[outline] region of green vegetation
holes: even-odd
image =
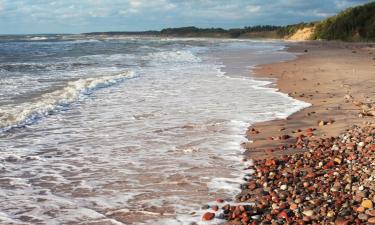
[[[221,28],[199,28],[191,26],[191,27],[170,28],[164,29],[160,31],[160,35],[163,36],[169,36],[188,37],[229,37],[226,30],[225,30]]]
[[[191,27],[171,28],[163,29],[160,33],[161,36],[168,36],[189,37],[218,37],[239,38],[252,36],[251,33],[255,36],[265,37],[265,36],[269,35],[268,31],[269,32],[275,31],[281,27],[277,26],[265,25],[263,26],[256,26],[241,28],[231,29],[227,30],[220,28],[203,28]]]
[[[92,33],[86,34],[103,35],[141,35],[152,36],[175,37],[201,37],[224,38],[286,38],[290,37],[298,31],[304,28],[314,28],[311,39],[339,40],[348,41],[375,41],[375,2],[347,9],[335,16],[330,17],[322,21],[282,26],[263,25],[232,29],[212,28],[182,27],[178,28],[169,28],[158,31],[130,32],[106,32]]]
[[[364,5],[352,8],[347,9],[335,16],[328,18],[317,24],[313,38],[314,39],[340,40],[347,41],[362,41],[375,40],[375,1]]]
[[[357,41],[375,41],[375,1],[364,5],[346,9],[337,15],[328,18],[322,21],[316,22],[307,23],[303,23],[292,25],[284,26],[277,30],[278,37],[289,37],[296,33],[299,30],[309,27],[314,27],[314,31],[312,35],[311,39],[316,40],[322,39],[327,40]]]
[[[253,36],[251,35],[258,36],[266,36],[267,33],[275,31],[280,28],[279,26],[265,25],[260,25],[256,26],[253,26],[245,27],[241,29],[232,29],[228,30],[228,32],[232,38],[239,38]]]

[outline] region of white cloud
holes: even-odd
[[[147,0],[129,0],[129,7],[132,8],[141,8],[148,9],[152,8],[164,10],[169,10],[173,9],[177,7],[176,4],[170,2],[170,0],[151,0],[153,1]]]
[[[241,19],[248,18],[249,14],[246,7],[245,7],[240,4],[234,2],[225,4],[218,4],[213,1],[209,0],[200,0],[200,4],[195,4],[192,2],[186,3],[183,7],[179,6],[184,10],[180,10],[179,14],[185,17],[192,18],[199,18],[209,20],[237,20]]]
[[[130,6],[136,8],[144,6],[145,2],[147,4],[145,1],[139,0],[130,0],[129,3]]]
[[[250,5],[246,7],[246,10],[251,13],[255,13],[260,12],[261,8],[261,6],[257,5]]]
[[[138,13],[149,12],[161,12],[170,11],[178,7],[177,6],[176,4],[172,3],[168,0],[155,0],[151,1],[147,0],[129,0],[128,5],[127,5],[122,9],[118,11],[119,14],[125,16],[133,15]]]
[[[336,13],[328,12],[324,12],[316,10],[314,10],[311,12],[311,16],[312,15],[316,17],[325,18],[333,15]]]
[[[0,0],[0,27],[4,28],[0,32],[12,32],[22,26],[30,30],[35,26],[39,26],[47,32],[52,28],[58,31],[61,27],[67,30],[74,29],[79,32],[83,28],[87,30],[129,30],[158,29],[166,27],[172,27],[193,25],[207,27],[211,26],[228,28],[262,24],[271,24],[280,25],[317,20],[336,13],[344,8],[368,2],[372,0],[312,0],[308,1],[300,0],[79,0]],[[10,23],[17,24],[15,29]]]
[[[4,10],[5,6],[4,5],[4,1],[2,0],[0,0],[0,12],[2,12]]]
[[[341,10],[346,8],[352,5],[353,4],[349,1],[345,0],[337,0],[335,1],[334,1],[337,8]]]
[[[124,16],[128,16],[132,14],[135,14],[139,12],[139,10],[134,8],[127,8],[129,9],[119,10],[118,12],[119,14]]]
[[[172,3],[167,3],[169,4],[166,4],[163,6],[165,10],[169,11],[170,10],[176,9],[178,7],[176,5]]]

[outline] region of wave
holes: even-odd
[[[53,112],[58,111],[78,100],[83,95],[89,95],[95,90],[111,86],[131,78],[135,77],[134,71],[128,71],[120,74],[95,78],[89,78],[68,82],[64,88],[48,93],[42,95],[34,101],[25,103],[15,106],[11,109],[4,111],[0,108],[0,131],[6,131],[16,127],[20,127],[34,123],[35,121],[52,113]]]
[[[145,58],[146,59],[154,62],[161,63],[172,63],[170,62],[179,63],[197,63],[202,61],[199,57],[195,56],[192,52],[184,50],[179,50],[181,51],[165,51],[153,53],[148,54]]]
[[[88,43],[99,43],[103,41],[96,39],[76,39],[62,38],[61,41],[61,43],[77,44]]]
[[[43,63],[37,62],[8,62],[0,63],[0,72],[14,72],[36,70],[54,70],[52,71],[58,70],[77,69],[84,67],[94,66],[100,64],[104,64],[108,65],[109,63],[113,64],[114,63],[132,63],[134,64],[137,58],[136,55],[128,54],[98,54],[96,55],[87,55],[76,57],[64,57],[60,59],[60,61],[55,60],[53,61],[41,62]]]
[[[97,63],[102,62],[119,62],[132,60],[136,59],[136,55],[128,54],[99,54],[95,55],[86,55],[75,58],[72,58],[79,61],[80,62],[89,62],[93,63],[93,62]],[[65,59],[69,59],[68,57]]]
[[[78,68],[90,66],[95,65],[95,62],[51,62],[47,63],[11,63],[1,64],[0,62],[0,71],[15,72],[30,70],[62,70]]]
[[[32,37],[28,38],[28,40],[35,41],[48,40],[48,38],[46,37],[40,37],[36,36],[38,37]]]

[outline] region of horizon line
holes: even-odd
[[[247,27],[268,26],[280,27],[285,27],[290,25],[294,25],[306,23],[313,23],[318,21],[311,21],[309,22],[301,22],[292,24],[282,25],[274,25],[270,24],[260,25],[252,25],[240,27],[225,28],[221,27],[200,27],[192,25],[190,26],[170,27],[166,27],[162,28],[159,30],[132,30],[134,31],[129,30],[105,31],[92,31],[77,33],[20,33],[4,34],[0,33],[0,36],[12,36],[33,35],[78,35],[94,33],[104,33],[127,32],[131,33],[150,32],[160,32],[165,29],[170,29],[183,28],[194,27],[200,29],[222,29],[226,30],[237,29],[243,29]]]

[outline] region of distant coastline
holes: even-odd
[[[89,32],[78,34],[54,34],[58,36],[70,35],[75,36],[102,36],[106,37],[119,36],[157,37],[198,38],[222,38],[245,39],[278,39],[298,41],[319,40],[332,40],[348,42],[375,42],[375,2],[371,2],[363,5],[346,9],[336,15],[327,18],[321,21],[304,22],[285,26],[265,25],[248,26],[241,28],[231,28],[227,29],[221,28],[200,28],[193,26],[171,28],[167,28],[160,30],[134,31],[109,31]],[[13,35],[9,34],[7,35],[0,35],[0,40],[12,38],[19,36],[21,40],[25,36],[33,37],[42,35],[44,36],[55,35],[51,34]]]
[[[265,25],[263,26],[255,26],[249,27],[228,29],[218,28],[200,28],[192,26],[187,27],[171,28],[162,29],[161,31],[140,31],[130,32],[126,31],[122,32],[120,31],[98,32],[83,33],[83,35],[93,35],[116,36],[134,36],[157,37],[177,37],[192,38],[196,37],[209,38],[263,38],[282,39],[283,35],[278,32],[284,27],[279,26]]]
[[[82,33],[85,35],[106,35],[111,36],[116,35],[164,37],[197,37],[220,38],[261,38],[284,39],[300,41],[311,40],[337,40],[353,42],[364,42],[375,41],[375,1],[367,4],[347,9],[334,16],[329,17],[324,20],[306,23],[302,23],[284,26],[264,25],[250,26],[242,28],[222,29],[224,28],[198,28],[193,26],[174,28],[167,28],[160,31],[152,31],[124,32],[118,31]]]

